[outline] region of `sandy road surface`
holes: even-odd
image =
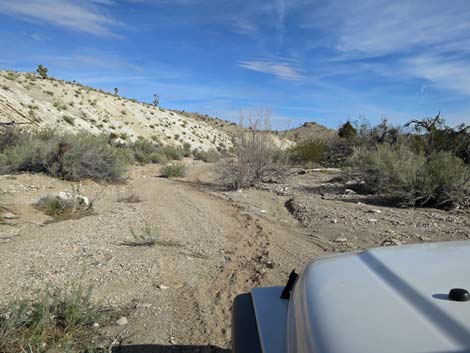
[[[16,297],[29,297],[37,290],[49,285],[64,286],[78,279],[94,286],[95,300],[127,310],[128,325],[109,327],[110,332],[121,332],[125,337],[120,352],[222,352],[230,348],[230,307],[235,295],[261,285],[282,285],[292,269],[299,269],[310,259],[337,252],[353,251],[381,245],[470,238],[470,218],[467,211],[450,212],[426,209],[410,210],[371,204],[366,197],[350,193],[345,187],[331,182],[332,175],[321,173],[300,175],[294,174],[282,185],[264,185],[265,190],[253,189],[226,193],[215,184],[211,165],[196,162],[187,178],[176,180],[159,178],[158,166],[133,167],[128,183],[120,185],[102,185],[88,181],[80,184],[80,192],[94,199],[96,214],[79,219],[54,222],[33,207],[40,196],[51,192],[66,191],[79,184],[66,182],[40,175],[0,176],[0,202],[19,217],[0,222],[0,302]],[[141,229],[145,224],[159,226],[161,243],[154,247],[133,247],[125,244],[131,239],[129,228]],[[143,199],[141,203],[127,204],[117,202],[117,189],[123,193],[132,190]]]

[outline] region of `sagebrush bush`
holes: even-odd
[[[185,164],[181,162],[176,162],[178,163],[171,163],[162,168],[161,172],[163,177],[170,178],[186,176],[187,168]]]
[[[107,138],[86,133],[60,135],[49,129],[40,133],[34,134],[22,133],[15,144],[9,146],[0,151],[0,172],[4,174],[13,174],[22,172],[43,173],[69,180],[78,180],[88,178],[96,180],[110,181],[121,180],[126,170],[126,159],[122,151],[109,145]]]
[[[220,156],[219,152],[215,149],[214,150],[213,148],[206,151],[194,151],[193,153],[194,159],[199,160],[201,160],[205,162],[216,162],[220,160]]]
[[[60,143],[59,146],[59,153],[56,161],[52,164],[51,169],[52,173],[67,180],[79,180],[88,178],[96,180],[111,181],[122,180],[123,176],[126,171],[126,164],[125,155],[118,149],[110,146],[105,136],[96,136],[85,133],[73,135],[66,135],[64,139],[65,150],[62,159],[60,155]]]
[[[149,158],[152,163],[161,164],[166,164],[168,161],[168,157],[163,153],[159,152],[155,152],[151,154],[150,154]]]
[[[184,156],[184,152],[182,148],[177,147],[169,145],[168,146],[164,146],[160,148],[161,153],[165,154],[169,160],[181,160]]]
[[[311,139],[299,143],[289,151],[291,159],[296,162],[311,162],[320,164],[326,161],[327,155],[327,145],[325,141],[316,139]]]
[[[117,314],[116,312],[95,304],[91,299],[92,293],[91,288],[85,288],[79,284],[73,284],[70,288],[65,290],[50,288],[38,293],[32,300],[15,300],[5,305],[0,308],[0,352],[10,353],[37,352],[86,352],[97,351],[100,347],[105,346],[110,348],[112,341],[109,337],[104,336],[103,332],[93,327],[95,323],[102,326],[110,323],[110,319]]]
[[[185,153],[183,148],[172,146],[161,146],[151,141],[143,139],[139,139],[128,147],[131,152],[134,161],[142,164],[151,163],[165,163],[165,159],[168,160],[181,160]]]
[[[372,191],[394,199],[405,205],[412,206],[423,206],[427,205],[440,206],[463,205],[468,203],[470,195],[470,168],[459,158],[448,152],[441,152],[433,153],[428,157],[421,153],[415,153],[405,144],[394,146],[383,144],[370,149],[363,147],[355,148],[351,156],[348,160],[351,176],[366,181],[366,187]]]

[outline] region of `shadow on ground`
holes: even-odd
[[[209,345],[207,346],[185,345],[155,345],[150,344],[146,345],[126,345],[112,348],[112,353],[230,353],[231,350]]]

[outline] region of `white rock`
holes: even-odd
[[[1,216],[5,219],[14,219],[18,218],[17,215],[16,215],[12,213],[9,212],[2,215],[4,216]]]
[[[169,287],[162,284],[161,284],[156,287],[163,290],[169,289]]]
[[[126,317],[122,317],[115,322],[119,325],[127,325],[128,323],[128,321]]]

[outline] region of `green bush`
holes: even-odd
[[[185,164],[181,162],[176,162],[178,163],[171,163],[167,165],[163,168],[161,172],[163,177],[170,178],[181,177],[185,175],[187,171],[187,168]]]
[[[206,151],[195,151],[194,150],[193,155],[196,160],[201,160],[205,162],[217,162],[220,160],[220,156],[219,152],[215,149],[213,149],[213,148]]]
[[[454,205],[468,205],[470,194],[470,168],[459,158],[448,152],[436,152],[427,157],[421,153],[415,153],[405,144],[394,146],[383,144],[370,149],[363,147],[355,148],[348,162],[350,166],[350,176],[364,180],[367,188],[374,192],[396,200],[402,204],[410,206],[422,206],[429,205],[442,207]]]
[[[327,145],[324,140],[311,139],[311,140],[304,141],[298,144],[294,147],[290,149],[290,155],[291,159],[297,162],[306,162],[321,163],[325,162],[326,158]]]
[[[183,153],[184,157],[189,157],[191,154],[191,144],[187,142],[184,142],[183,145]]]
[[[62,159],[60,156],[60,144],[56,159],[53,163],[50,169],[52,173],[67,180],[79,180],[88,178],[96,180],[109,181],[121,180],[126,170],[126,163],[125,156],[120,150],[109,145],[107,137],[103,136],[96,136],[85,133],[70,135],[65,135],[61,146],[65,146]]]
[[[158,151],[158,147],[150,141],[143,139],[139,139],[131,145],[129,147],[132,152],[134,160],[142,164],[150,163],[151,161],[150,155]]]
[[[126,161],[124,153],[120,150],[109,145],[106,137],[85,133],[60,135],[50,130],[35,134],[21,134],[17,142],[0,152],[0,173],[14,174],[22,172],[43,173],[68,180],[79,180],[88,178],[96,180],[109,181],[121,180],[126,169]]]
[[[168,161],[168,159],[166,155],[162,153],[158,152],[155,152],[149,155],[151,163],[162,164],[166,164]]]
[[[90,352],[98,351],[100,346],[111,347],[112,338],[106,337],[102,331],[92,327],[95,323],[100,326],[108,325],[116,312],[92,303],[91,296],[91,288],[84,288],[80,285],[75,284],[69,289],[65,290],[50,288],[39,293],[32,300],[16,300],[8,303],[0,308],[0,352],[16,353],[25,352]]]
[[[169,145],[167,146],[161,147],[160,151],[166,155],[169,160],[181,160],[184,156],[184,152],[182,148],[180,148],[173,146]]]
[[[129,146],[128,149],[131,153],[132,157],[132,160],[142,164],[151,163],[166,163],[167,160],[181,160],[185,154],[183,148],[172,146],[161,146],[151,141],[142,138],[138,140]]]

